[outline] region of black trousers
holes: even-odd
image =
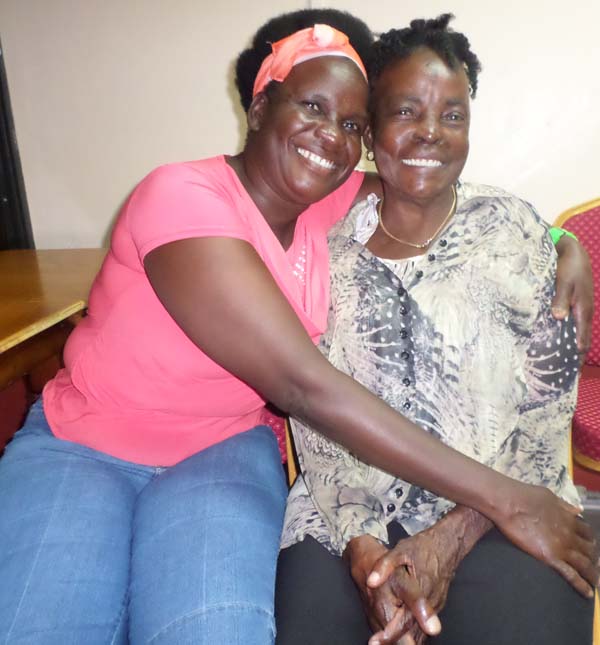
[[[592,645],[593,601],[583,598],[553,570],[516,548],[496,529],[492,529],[462,562],[450,587],[446,605],[440,614],[443,633],[427,642],[433,645]],[[282,551],[279,556],[276,593],[277,645],[365,645],[371,634],[362,606],[360,597],[351,577],[348,565],[340,558],[332,555],[312,538],[308,539]],[[393,523],[388,529],[391,545],[406,535],[402,528]]]

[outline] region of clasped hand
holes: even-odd
[[[391,550],[367,534],[351,540],[344,553],[354,580],[360,592],[370,625],[374,633],[368,645],[421,645],[428,635],[437,634],[441,628],[437,614],[444,606],[450,584],[463,557],[492,524],[470,509],[458,507],[434,526],[412,537],[401,540]],[[513,544],[556,570],[583,596],[592,597],[599,578],[596,543],[590,528],[578,515],[579,509],[563,501],[545,488],[514,482],[516,491],[507,496],[509,509],[495,517],[497,526]],[[461,533],[463,540],[456,539]]]
[[[450,581],[454,573],[454,569],[449,559],[438,557],[444,551],[431,534],[426,531],[413,537],[402,540],[391,550],[373,538],[367,535],[351,540],[343,556],[348,560],[353,578],[359,589],[370,626],[374,633],[369,642],[370,645],[420,644],[424,642],[427,635],[434,635],[440,632],[440,624],[437,613],[444,605]],[[378,572],[375,576],[371,575],[374,567]]]

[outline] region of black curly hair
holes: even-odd
[[[381,34],[373,46],[367,67],[370,85],[372,89],[383,72],[391,63],[407,58],[416,50],[422,47],[428,48],[434,52],[453,70],[463,64],[468,77],[471,97],[475,98],[478,81],[478,75],[481,70],[481,65],[477,56],[471,51],[469,42],[465,35],[448,28],[449,22],[454,18],[453,14],[447,13],[433,19],[416,19],[410,22],[410,26],[402,29],[393,29]]]
[[[354,48],[367,67],[374,38],[371,31],[364,22],[349,13],[334,9],[303,9],[278,15],[260,27],[253,38],[251,47],[241,52],[236,61],[236,84],[244,111],[248,110],[252,101],[252,95],[254,82],[262,62],[271,52],[271,44],[302,29],[314,26],[316,24],[326,24],[346,34]]]

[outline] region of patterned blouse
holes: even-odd
[[[379,260],[364,245],[377,227],[377,198],[373,195],[357,205],[330,233],[331,273],[331,299],[327,332],[319,348],[334,366],[356,379],[394,408],[455,449],[519,480],[546,486],[570,502],[578,502],[577,492],[568,474],[570,424],[575,405],[578,361],[573,320],[562,323],[551,318],[550,303],[554,288],[556,255],[546,226],[529,204],[497,188],[464,183],[457,186],[458,206],[456,214],[424,255],[404,260]],[[396,520],[411,535],[432,525],[454,505],[449,501],[367,464],[296,419],[291,423],[303,476],[298,478],[289,496],[281,548],[286,548],[310,534],[333,553],[340,555],[351,538],[368,533],[386,543],[388,523]]]

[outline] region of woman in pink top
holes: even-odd
[[[122,209],[111,240],[111,249],[90,293],[89,315],[68,340],[64,369],[44,390],[43,408],[37,404],[0,463],[1,516],[0,633],[6,643],[193,643],[262,645],[274,641],[273,584],[286,490],[274,435],[259,423],[266,400],[316,425],[367,461],[487,515],[513,542],[561,571],[572,583],[596,582],[587,542],[577,534],[576,510],[542,488],[524,485],[500,475],[442,445],[329,364],[313,345],[326,326],[329,281],[326,231],[356,200],[377,187],[377,181],[352,171],[360,157],[362,132],[367,122],[367,82],[358,52],[367,51],[372,38],[364,24],[339,11],[300,11],[273,20],[258,32],[253,45],[238,60],[238,84],[248,116],[248,137],[242,154],[161,167],[140,182]],[[432,618],[430,609],[421,604],[420,620]],[[327,23],[348,33],[352,47],[343,33],[316,23]]]

